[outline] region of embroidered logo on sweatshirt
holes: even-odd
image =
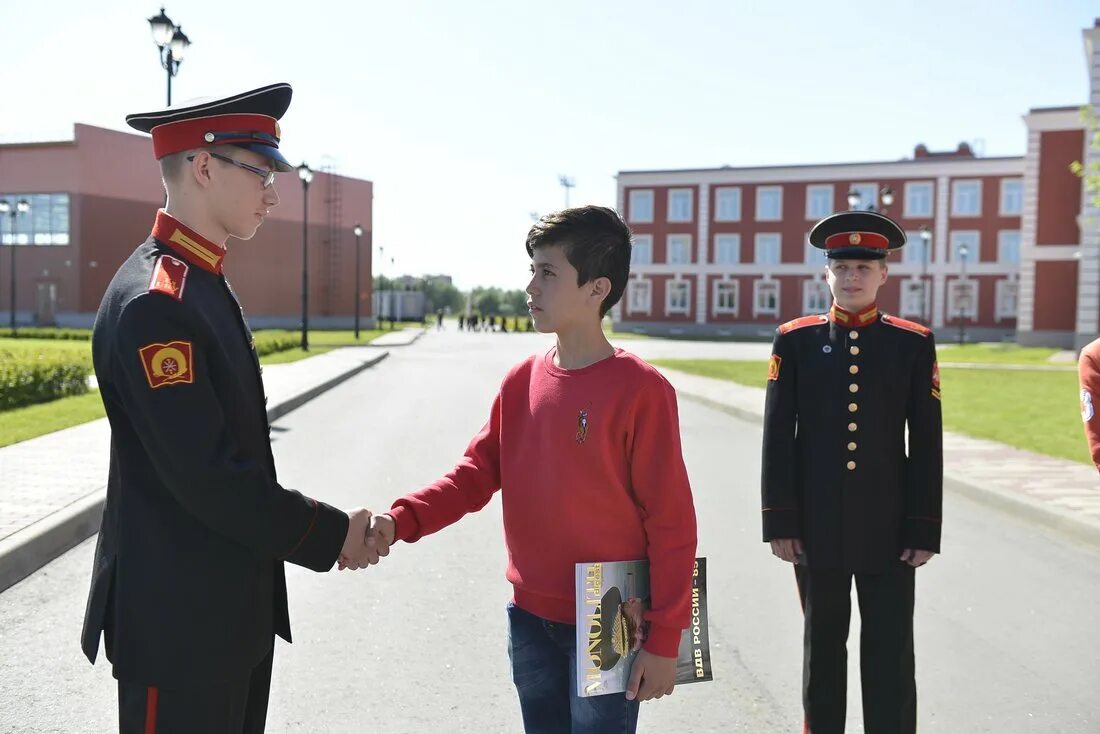
[[[577,429],[575,439],[578,444],[583,444],[587,438],[588,428],[588,411],[586,410],[579,411]]]

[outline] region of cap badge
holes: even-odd
[[[852,245],[859,245],[861,242],[861,235],[858,233],[853,233],[849,235],[849,243]]]

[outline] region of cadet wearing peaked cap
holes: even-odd
[[[942,432],[939,382],[933,333],[925,326],[879,312],[876,297],[887,276],[884,257],[905,244],[905,233],[891,219],[875,212],[843,212],[824,218],[809,232],[810,243],[828,254],[827,278],[835,301],[828,313],[797,318],[778,327],[768,370],[762,461],[763,538],[777,556],[793,563],[804,616],[803,704],[806,730],[815,734],[838,734],[844,730],[847,674],[845,649],[849,626],[851,583],[855,578],[861,615],[864,721],[867,734],[914,734],[916,726],[916,695],[913,642],[914,570],[940,549],[942,490]]]
[[[241,94],[127,117],[132,127],[151,134],[156,159],[177,156],[174,168],[162,165],[169,202],[157,213],[151,234],[118,269],[104,295],[93,330],[93,361],[112,434],[107,498],[96,550],[82,636],[84,654],[95,663],[101,631],[119,688],[119,715],[121,732],[262,732],[265,724],[274,634],[291,641],[283,561],[324,572],[349,551],[360,566],[377,561],[363,541],[370,515],[364,509],[346,513],[279,485],[271,449],[260,365],[243,311],[223,272],[227,238],[249,239],[278,200],[273,184],[275,172],[291,168],[281,153],[278,121],[292,98],[289,84],[277,84]]]

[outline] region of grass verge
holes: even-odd
[[[103,417],[105,415],[99,392],[94,390],[82,395],[67,397],[51,401],[0,412],[0,447],[5,446]]]

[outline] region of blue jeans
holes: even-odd
[[[576,626],[546,620],[517,607],[511,601],[507,607],[509,622],[509,650],[513,679],[517,689],[526,734],[635,734],[640,703],[636,701],[628,701],[622,693],[590,697],[578,697],[576,690]]]

